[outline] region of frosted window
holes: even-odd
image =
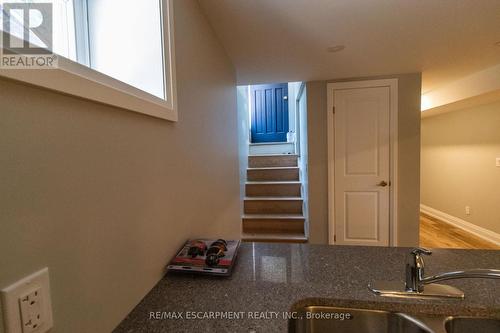
[[[163,99],[165,95],[164,80],[161,9],[159,0],[88,0],[88,27],[90,64],[91,68],[138,88]]]

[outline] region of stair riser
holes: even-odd
[[[286,220],[282,219],[278,220],[266,219],[243,219],[243,232],[250,233],[257,233],[261,232],[268,233],[293,233],[304,234],[304,220]]]
[[[249,156],[248,163],[249,161],[249,167],[253,168],[264,167],[294,167],[298,165],[298,156],[292,156],[284,155],[282,156]]]
[[[301,184],[246,184],[246,197],[258,197],[262,196],[275,197],[281,196],[286,197],[301,197]]]
[[[302,214],[302,200],[288,200],[284,201],[276,200],[267,200],[263,201],[255,200],[245,200],[244,205],[244,210],[245,214]]]
[[[265,170],[247,170],[247,177],[248,181],[299,181],[299,169],[275,169],[277,170],[270,169]]]

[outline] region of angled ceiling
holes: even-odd
[[[500,63],[500,46],[495,46],[495,42],[500,42],[500,0],[262,0],[198,0],[235,66],[239,84],[325,79],[416,72],[423,71],[423,92],[430,91],[461,77]],[[335,53],[327,52],[327,48],[336,45],[345,45],[345,49]]]

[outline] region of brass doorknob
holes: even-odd
[[[381,181],[381,182],[376,185],[378,186],[385,187],[389,184],[385,181]]]

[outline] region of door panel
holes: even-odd
[[[335,188],[334,195],[336,243],[350,245],[369,245],[388,246],[390,225],[389,186],[379,186],[380,182],[384,181],[389,185],[390,168],[390,87],[376,87],[340,90],[334,90],[335,118],[335,144],[334,148],[335,164]]]
[[[345,175],[377,175],[378,171],[378,118],[374,116],[371,103],[365,100],[357,101],[348,101],[349,105],[345,107],[350,111],[346,113],[344,126],[346,126],[345,137],[345,156],[346,160],[345,167]],[[365,119],[368,121],[358,121]]]
[[[378,209],[379,203],[378,196],[378,192],[345,192],[345,206],[344,210],[345,214],[346,238],[350,240],[359,240],[378,241]]]
[[[283,84],[261,85],[251,86],[251,96],[252,100],[251,107],[251,139],[253,143],[266,142],[287,142],[287,133],[289,129],[288,98],[288,83],[281,83]]]

